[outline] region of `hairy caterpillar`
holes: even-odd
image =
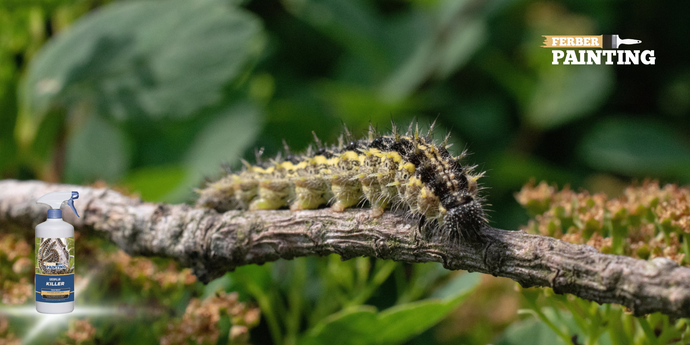
[[[381,135],[370,125],[368,137],[355,141],[346,127],[335,146],[324,146],[314,133],[315,148],[311,145],[303,155],[292,155],[285,144],[286,158],[280,156],[263,163],[258,152],[256,166],[243,160],[244,167],[242,171],[229,174],[217,181],[208,183],[204,189],[199,190],[198,206],[210,207],[222,212],[233,209],[270,210],[289,207],[293,211],[312,209],[329,204],[332,210],[337,212],[369,202],[372,217],[380,217],[387,208],[407,210],[410,217],[419,220],[420,229],[424,226],[440,230],[441,234],[452,239],[478,241],[480,231],[487,223],[477,181],[484,173],[473,174],[474,166],[463,165],[460,161],[466,154],[455,157],[447,151],[449,135],[441,144],[435,144],[432,138],[434,123],[425,137],[419,135],[418,124],[413,132],[412,123],[406,133],[401,135],[393,123],[391,135]]]
[[[38,261],[39,267],[45,274],[58,274],[71,273],[74,268],[58,268],[46,266],[46,263],[59,263],[67,265],[70,257],[68,249],[60,239],[54,238],[49,239],[45,239],[41,242],[38,253]]]

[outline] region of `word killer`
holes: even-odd
[[[641,63],[645,65],[654,65],[655,61],[654,50],[584,50],[552,50],[552,64],[557,65],[561,64],[561,59],[563,65],[601,65],[603,60],[605,65],[638,65]]]
[[[46,286],[64,286],[65,284],[65,282],[46,282]]]

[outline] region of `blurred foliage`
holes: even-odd
[[[378,344],[399,344],[431,327],[463,301],[479,282],[478,274],[463,274],[453,276],[439,264],[411,265],[406,266],[395,262],[362,257],[343,262],[336,254],[323,259],[311,258],[299,258],[289,262],[282,261],[266,264],[266,268],[255,266],[241,267],[208,285],[206,295],[220,286],[229,291],[238,291],[242,294],[256,300],[264,316],[273,344],[321,344],[326,343],[349,344],[367,343]],[[390,289],[398,293],[385,293]],[[377,308],[386,309],[378,313]],[[367,302],[375,305],[361,305]],[[419,301],[424,296],[430,297]]]
[[[475,154],[468,159],[489,172],[483,179],[492,225],[512,230],[529,219],[512,195],[532,178],[589,190],[591,194],[546,189],[553,199],[538,201],[529,227],[550,235],[577,238],[576,242],[600,244],[600,249],[642,257],[664,255],[675,248],[675,260],[688,263],[687,235],[654,213],[673,192],[660,187],[658,204],[647,203],[639,210],[619,200],[620,220],[610,200],[598,194],[619,195],[633,181],[648,178],[681,185],[690,183],[690,66],[683,34],[690,30],[685,2],[614,1],[334,0],[119,0],[2,0],[0,8],[0,177],[83,184],[103,183],[141,196],[146,201],[189,202],[205,177],[215,178],[224,172],[220,165],[240,168],[239,158],[253,160],[255,147],[277,155],[284,139],[295,153],[307,147],[314,131],[326,142],[334,142],[344,123],[356,133],[363,133],[370,122],[386,132],[391,120],[405,127],[414,117],[424,125],[437,118],[440,136],[451,130],[455,151],[467,148]],[[634,318],[613,306],[595,306],[561,297],[522,298],[509,281],[484,276],[474,290],[471,275],[455,275],[436,265],[409,265],[359,258],[341,263],[338,257],[306,258],[238,269],[204,287],[168,260],[131,258],[89,235],[77,239],[77,269],[86,286],[76,303],[123,308],[133,316],[78,317],[50,334],[62,334],[62,342],[158,343],[164,335],[189,342],[194,332],[173,334],[182,322],[218,330],[217,343],[247,340],[229,312],[208,309],[204,301],[238,295],[238,303],[262,309],[259,325],[247,328],[252,343],[294,344],[325,341],[335,327],[354,327],[359,319],[369,327],[351,338],[340,337],[330,342],[362,341],[417,344],[488,343],[499,339],[501,344],[552,343],[569,329],[593,342],[609,337],[591,331],[598,321],[621,326],[621,338],[643,344],[647,332],[682,327],[662,317]],[[655,49],[657,58],[655,66],[552,66],[550,50],[540,48],[544,34],[614,34],[642,40],[639,49]],[[31,305],[31,229],[8,234],[2,230],[0,265],[3,304]],[[32,318],[0,318],[0,335],[10,344],[32,327]],[[385,326],[389,319],[401,324],[395,337],[366,338]],[[540,316],[515,322],[520,306],[542,311]],[[556,201],[574,213],[557,213]],[[627,241],[623,230],[636,233],[639,238]]]

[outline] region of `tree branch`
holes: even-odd
[[[134,255],[170,257],[191,268],[201,281],[207,282],[239,266],[312,255],[340,254],[344,260],[362,255],[410,263],[441,262],[446,269],[475,271],[513,279],[524,287],[539,286],[552,287],[556,293],[568,293],[600,303],[616,303],[629,307],[637,316],[658,311],[674,317],[690,317],[690,268],[681,267],[668,258],[658,258],[648,261],[622,256],[601,254],[590,246],[570,244],[553,238],[491,228],[484,229],[485,244],[447,243],[438,238],[414,239],[415,226],[396,213],[387,212],[380,219],[371,219],[367,209],[335,213],[328,209],[293,212],[285,210],[252,212],[232,211],[220,214],[213,210],[189,206],[148,203],[124,196],[112,190],[68,185],[49,184],[39,181],[1,180],[0,185],[0,227],[19,226],[31,231],[32,227],[46,219],[46,207],[34,203],[41,195],[54,191],[79,191],[80,197],[75,203],[82,218],[77,218],[69,212],[64,212],[64,219],[80,230],[94,230],[114,242],[127,253]]]

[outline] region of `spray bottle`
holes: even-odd
[[[55,192],[47,194],[38,199],[36,203],[45,204],[52,208],[48,211],[47,221],[36,226],[35,242],[36,250],[36,264],[35,285],[36,307],[38,312],[50,314],[67,313],[73,311],[75,294],[74,289],[75,246],[74,239],[74,227],[70,224],[63,221],[60,207],[65,203],[70,206],[74,213],[79,217],[72,200],[79,198],[79,192],[73,191],[71,192]]]

